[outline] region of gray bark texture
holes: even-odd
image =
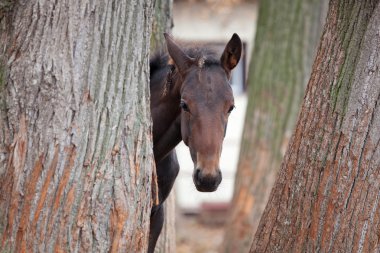
[[[162,230],[157,242],[155,249],[155,253],[175,253],[176,251],[176,231],[175,227],[176,219],[176,204],[174,191],[172,191],[169,195],[164,204],[165,216],[165,218]]]
[[[151,48],[152,52],[166,47],[165,40],[163,34],[165,32],[171,32],[173,25],[173,0],[155,0],[152,28],[151,41]]]
[[[295,130],[291,139],[278,176],[254,238],[250,252],[380,252],[380,210],[379,206],[380,192],[380,32],[380,4],[378,0],[357,1],[341,0],[331,0],[324,30]]]
[[[31,1],[1,1],[0,10],[0,227],[1,240],[1,252],[146,252],[152,197],[151,190],[153,161],[149,95],[149,50],[153,5],[151,1],[44,1],[35,0]]]
[[[233,199],[221,249],[222,252],[243,253],[248,252],[252,242],[252,235],[257,228],[261,216],[269,197],[270,192],[281,164],[282,159],[295,125],[304,93],[312,68],[312,63],[316,53],[327,11],[328,0],[286,0],[282,1],[272,0],[260,1],[255,47],[252,54],[248,82],[248,102],[241,146]]]

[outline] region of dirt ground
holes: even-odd
[[[176,253],[217,253],[221,243],[223,239],[224,231],[223,225],[207,224],[202,223],[199,221],[199,217],[194,215],[188,216],[181,215],[177,220],[176,233],[177,238]]]

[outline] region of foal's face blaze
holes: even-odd
[[[220,59],[220,64],[212,64],[207,66],[203,66],[184,53],[168,34],[164,34],[166,39],[169,54],[173,60],[183,80],[181,91],[181,100],[180,105],[182,109],[181,116],[181,133],[184,143],[189,147],[191,156],[194,163],[193,181],[198,191],[207,192],[215,191],[218,187],[222,179],[222,175],[219,166],[219,159],[221,154],[223,141],[227,125],[228,117],[234,106],[234,102],[232,90],[229,83],[230,73],[239,61],[242,49],[242,45],[239,36],[234,34],[228,43]]]
[[[182,109],[181,118],[181,129],[182,139],[189,148],[194,165],[193,180],[197,190],[205,192],[215,191],[218,187],[222,179],[222,175],[219,166],[219,159],[221,154],[223,141],[227,124],[229,114],[234,107],[234,100],[232,90],[229,84],[226,74],[222,68],[215,66],[208,69],[195,69],[190,71],[184,82],[181,94],[181,105]]]

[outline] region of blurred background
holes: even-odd
[[[224,141],[223,150],[220,162],[220,167],[223,174],[223,179],[217,191],[212,193],[202,193],[197,191],[192,180],[193,164],[187,147],[182,142],[176,149],[181,168],[175,184],[176,209],[177,215],[176,220],[177,252],[218,252],[218,248],[223,239],[223,230],[234,188],[234,180],[238,162],[240,143],[243,127],[247,101],[246,88],[246,81],[251,52],[253,47],[257,18],[257,1],[218,1],[214,0],[198,1],[175,0],[173,4],[173,18],[174,26],[172,32],[175,38],[184,42],[197,43],[206,43],[222,51],[233,33],[237,33],[242,40],[244,47],[243,55],[237,67],[233,70],[232,83],[236,108],[230,116],[226,137]]]

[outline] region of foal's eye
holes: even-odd
[[[189,108],[187,104],[185,103],[187,102],[181,101],[180,104],[180,106],[184,111],[189,112]]]
[[[230,107],[228,111],[228,114],[232,112],[232,110],[236,107],[233,105],[231,106]]]

